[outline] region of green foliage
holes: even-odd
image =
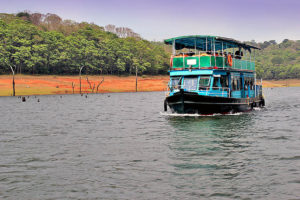
[[[250,43],[259,47],[263,49],[256,52],[256,72],[258,78],[269,79],[279,79],[296,78],[300,78],[300,72],[299,74],[300,68],[300,40],[296,41],[285,39],[281,43],[277,44],[273,39],[267,42],[260,43],[256,43],[252,40]]]
[[[169,66],[169,62],[171,47],[167,46],[160,42],[150,42],[142,39],[130,29],[110,25],[105,27],[106,31],[102,27],[84,22],[79,23],[69,20],[63,20],[58,16],[54,14],[49,14],[45,15],[38,13],[31,14],[26,12],[22,12],[15,15],[0,13],[0,73],[10,73],[10,69],[8,65],[15,66],[18,73],[37,74],[78,74],[80,66],[85,66],[82,72],[92,74],[107,74],[126,75],[135,74],[136,67],[139,75],[146,74],[167,74]],[[300,41],[295,41],[286,39],[281,43],[277,44],[275,40],[266,41],[262,43],[256,43],[253,39],[249,44],[258,46],[263,49],[256,54],[256,72],[258,78],[269,79],[300,78]]]
[[[280,57],[275,56],[275,57],[272,58],[271,61],[274,65],[278,64],[276,65],[281,64],[283,63],[283,59]]]
[[[84,23],[78,23],[68,20],[62,21],[59,16],[52,14],[48,14],[44,17],[46,21],[41,21],[41,14],[36,13],[30,14],[21,12],[17,16],[0,13],[0,73],[6,73],[10,72],[7,63],[16,66],[16,71],[20,73],[35,74],[77,74],[81,66],[85,66],[83,69],[83,73],[97,74],[101,73],[108,74],[135,74],[136,67],[139,74],[150,74],[167,73],[169,56],[164,50],[163,46],[140,39],[142,38],[126,37],[119,38],[115,33],[107,32],[103,28],[94,24]]]

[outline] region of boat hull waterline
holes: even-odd
[[[244,112],[251,111],[255,107],[264,107],[264,98],[233,98],[223,97],[207,96],[196,94],[198,93],[181,91],[171,96],[168,96],[165,100],[165,107],[168,105],[173,113],[177,113],[204,114],[209,114],[220,113],[224,114],[227,113]]]

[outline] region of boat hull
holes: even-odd
[[[221,113],[225,113],[244,112],[252,110],[256,106],[263,106],[261,100],[262,99],[248,98],[231,98],[223,97],[207,96],[196,94],[198,93],[181,91],[171,96],[168,96],[165,101],[170,108],[172,112],[179,113],[191,113],[206,114]]]

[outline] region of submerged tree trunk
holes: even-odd
[[[138,82],[137,71],[137,65],[136,68],[136,93],[137,91],[137,86]]]
[[[74,91],[75,85],[72,81],[72,89],[74,95]]]
[[[15,79],[15,69],[16,69],[16,66],[14,66],[14,68],[11,65],[8,66],[10,67],[13,74],[12,86],[13,86],[13,96],[15,96],[15,80],[14,80]],[[15,68],[15,69],[14,69]]]
[[[14,76],[15,76],[13,72],[13,83],[12,81],[13,87],[13,96],[15,96],[15,85]]]
[[[78,69],[80,69],[79,73],[80,87],[80,94],[82,94],[81,89],[81,72],[84,66],[82,66]]]

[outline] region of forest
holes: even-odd
[[[300,79],[300,40],[295,41],[286,39],[284,39],[281,43],[277,44],[275,40],[266,41],[262,43],[256,43],[255,41],[247,42],[253,45],[257,46],[262,49],[256,54],[256,71],[258,78],[269,79],[267,80],[274,79],[276,80],[281,79],[288,79],[293,78]]]
[[[80,68],[84,66],[83,71],[84,74],[102,74],[125,75],[135,74],[136,68],[139,75],[146,74],[156,75],[159,74],[167,74],[169,67],[169,61],[170,49],[161,42],[154,42],[148,41],[140,37],[140,35],[129,28],[110,25],[102,27],[92,23],[83,22],[79,23],[71,20],[63,20],[57,15],[49,13],[45,14],[25,12],[21,12],[16,14],[10,14],[0,13],[0,74],[7,74],[11,72],[9,65],[14,68],[16,73],[29,74],[50,74],[67,75],[78,74]],[[253,40],[247,43],[257,46],[262,49],[256,56],[256,70],[258,78],[271,79],[300,78],[300,40],[294,41],[295,40],[284,39],[280,44],[273,40],[258,43]]]
[[[6,73],[10,72],[9,65],[15,67],[16,73],[31,74],[78,74],[79,68],[84,66],[82,73],[91,74],[104,74],[125,75],[135,74],[136,67],[139,74],[163,74],[167,72],[169,60],[169,56],[162,46],[145,40],[128,28],[109,25],[105,27],[101,27],[94,24],[85,22],[79,23],[69,20],[63,20],[58,16],[54,14],[48,14],[44,15],[39,13],[30,14],[25,12],[21,12],[16,15],[8,14],[0,14],[0,73]]]

